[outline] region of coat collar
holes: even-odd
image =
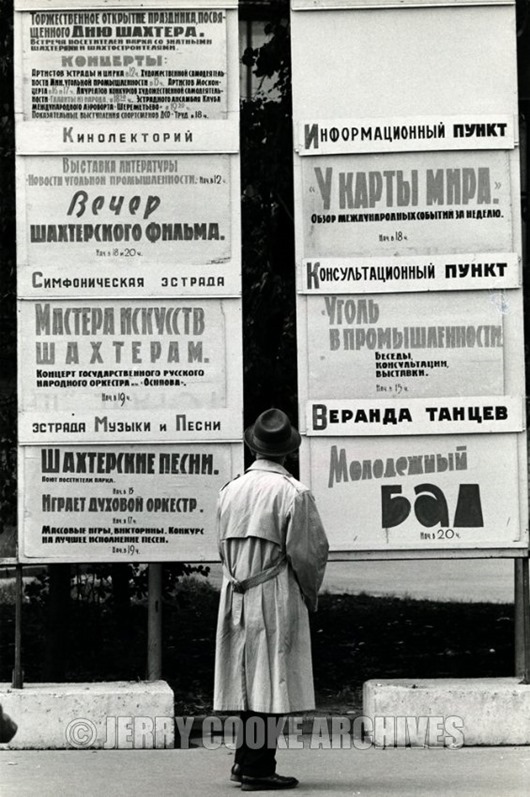
[[[247,467],[247,472],[257,470],[277,473],[288,476],[290,475],[289,471],[284,467],[278,463],[265,459],[257,459],[248,469]]]

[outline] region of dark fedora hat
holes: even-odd
[[[260,414],[253,425],[249,426],[245,431],[244,435],[245,441],[251,450],[257,453],[274,456],[282,456],[292,452],[300,446],[301,438],[298,430],[291,426],[289,419],[285,413],[278,409],[272,408]]]

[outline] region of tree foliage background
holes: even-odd
[[[275,5],[273,17],[264,30],[271,38],[257,50],[247,49],[243,56],[243,63],[253,70],[257,80],[263,79],[269,88],[241,105],[241,132],[243,303],[245,423],[251,423],[258,413],[271,406],[281,406],[296,422],[297,408],[296,383],[296,346],[292,142],[292,113],[290,67],[290,45],[287,2]]]

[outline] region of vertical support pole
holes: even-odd
[[[529,581],[529,558],[514,559],[514,573],[515,631],[515,672],[517,677],[521,678],[523,684],[530,684],[530,604]]]
[[[22,651],[22,619],[23,589],[22,566],[19,562],[16,566],[15,597],[15,657],[12,682],[13,689],[19,689],[23,688]]]
[[[246,90],[246,95],[245,99],[249,102],[252,98],[252,69],[247,66],[246,69],[246,85],[245,92]],[[252,19],[246,19],[246,48],[251,50],[252,46]]]
[[[148,565],[148,639],[147,662],[147,678],[149,681],[160,680],[162,672],[162,569],[163,565],[160,563],[153,563]]]

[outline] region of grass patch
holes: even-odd
[[[362,682],[374,678],[504,677],[514,675],[514,613],[512,604],[454,603],[361,595],[323,593],[319,602],[319,612],[311,616],[314,674],[318,709],[360,711]],[[181,580],[163,609],[163,675],[175,692],[177,711],[182,714],[208,714],[212,706],[214,651],[218,593],[206,580],[190,578]],[[144,680],[146,671],[147,609],[145,602],[134,602],[126,613],[118,616],[111,603],[97,604],[72,600],[64,631],[65,681]],[[23,667],[27,683],[46,680],[44,669],[46,642],[46,603],[24,603],[23,616]],[[14,606],[8,602],[0,603],[0,679],[10,682],[14,656]]]

